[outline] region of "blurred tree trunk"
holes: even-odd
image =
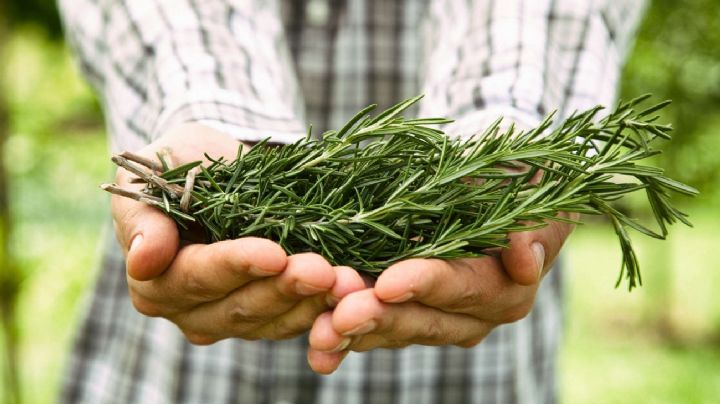
[[[18,336],[16,322],[16,300],[19,288],[19,279],[12,255],[10,239],[12,225],[9,211],[8,180],[5,158],[6,154],[5,145],[9,132],[9,114],[4,85],[6,77],[4,68],[7,59],[6,48],[9,37],[6,0],[0,0],[0,320],[2,327],[3,352],[0,356],[5,356],[6,360],[2,361],[3,387],[6,397],[0,401],[11,403],[17,403],[21,401],[20,395],[18,371]]]

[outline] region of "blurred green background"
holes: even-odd
[[[667,241],[662,242],[635,237],[644,271],[644,287],[629,293],[624,288],[613,289],[621,256],[611,228],[604,222],[593,222],[576,230],[566,249],[568,265],[567,331],[561,359],[561,388],[563,403],[712,403],[720,401],[720,298],[716,290],[720,283],[720,263],[715,254],[720,245],[720,47],[720,4],[715,0],[657,1],[650,6],[625,72],[621,91],[626,98],[652,91],[658,98],[675,100],[663,117],[676,127],[675,137],[655,163],[667,168],[670,175],[702,190],[698,199],[677,201],[691,216],[695,229],[676,227]],[[86,290],[94,278],[102,227],[108,220],[108,198],[96,186],[111,177],[112,168],[108,162],[101,111],[91,91],[80,79],[65,48],[53,3],[46,0],[0,0],[0,129],[3,170],[0,182],[0,313],[2,317],[0,402],[13,402],[19,394],[26,403],[52,403]],[[624,207],[639,217],[649,214],[631,204]]]

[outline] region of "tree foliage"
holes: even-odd
[[[715,151],[720,148],[720,72],[720,13],[720,4],[715,0],[654,0],[651,5],[639,30],[636,43],[625,70],[622,85],[622,92],[626,98],[645,92],[651,92],[662,99],[673,99],[673,106],[664,111],[664,117],[675,125],[674,141],[666,146],[659,164],[667,169],[669,174],[702,190],[705,198],[720,199],[720,183],[716,174],[720,169],[720,158]]]
[[[14,24],[31,24],[39,27],[51,38],[58,40],[62,39],[62,29],[58,13],[56,1],[52,0],[5,0],[7,11],[9,21]]]

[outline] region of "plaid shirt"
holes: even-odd
[[[557,109],[561,119],[574,110],[614,102],[619,71],[643,7],[642,0],[396,0],[286,0],[282,1],[218,0],[61,0],[66,31],[85,74],[102,97],[114,151],[138,149],[181,122],[198,121],[249,142],[269,137],[276,142],[291,142],[304,134],[306,121],[318,132],[338,126],[370,102],[385,107],[418,93],[425,93],[419,114],[456,118],[448,132],[460,136],[473,135],[500,114],[524,127],[534,125],[544,114]],[[102,270],[69,362],[60,402],[83,403],[461,403],[553,402],[556,398],[555,363],[561,327],[561,271],[553,269],[540,287],[533,311],[523,320],[497,328],[475,348],[413,346],[400,350],[377,350],[366,353],[350,353],[338,371],[328,377],[312,373],[306,362],[307,336],[281,342],[227,340],[205,347],[190,345],[174,325],[162,319],[144,317],[135,311],[128,298],[123,257],[115,241],[109,238]]]

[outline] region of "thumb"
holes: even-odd
[[[111,209],[117,238],[126,255],[127,269],[128,275],[135,280],[143,281],[157,277],[165,271],[173,260],[179,247],[179,234],[175,223],[168,217],[158,210],[141,202],[135,201],[124,197],[113,195],[111,199]]]
[[[174,221],[155,208],[128,198],[113,195],[111,202],[117,237],[127,257],[127,270],[130,277],[140,281],[152,279],[163,273],[172,262],[179,248],[179,233]],[[232,160],[238,149],[238,142],[229,136],[199,124],[189,123],[175,126],[152,143],[136,152],[153,161],[157,151],[163,148],[172,148],[172,158],[178,162],[188,162],[203,158],[205,152],[215,156],[223,156]],[[129,181],[132,176],[126,169],[119,168],[116,177],[116,184],[125,190],[138,191],[142,190],[143,186]]]
[[[502,250],[501,257],[504,268],[512,280],[521,285],[532,285],[538,283],[545,273],[545,269],[550,267],[559,253],[565,241],[574,228],[574,225],[556,221],[550,221],[545,227],[531,231],[511,233],[509,237],[510,241],[510,247]],[[577,220],[577,216],[562,212],[560,216]]]

